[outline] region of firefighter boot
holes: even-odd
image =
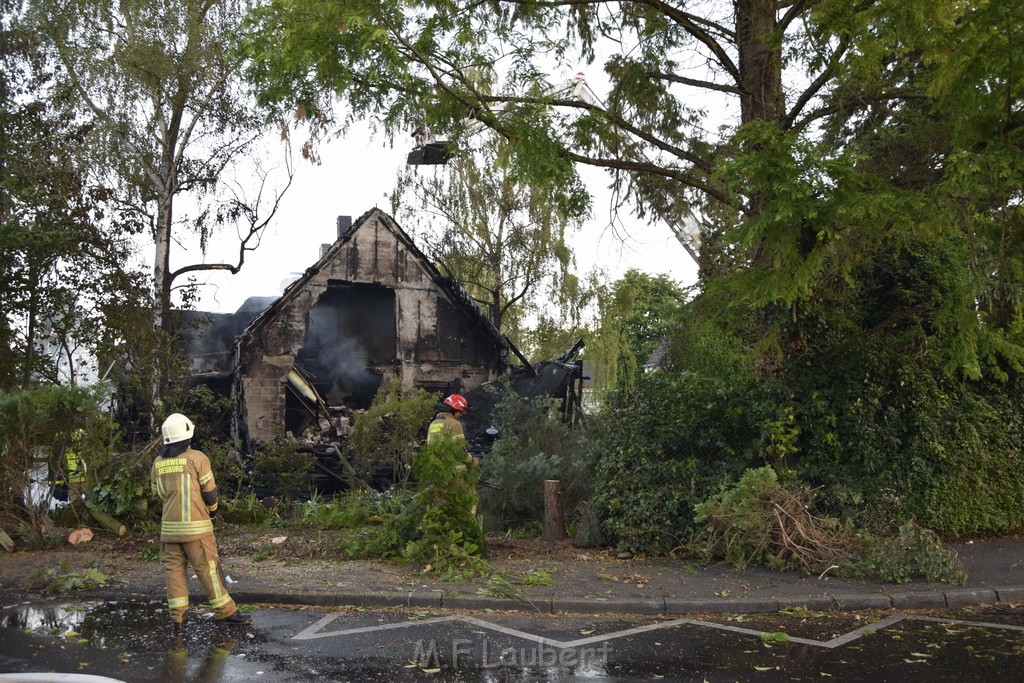
[[[251,623],[251,618],[248,614],[243,614],[239,611],[237,611],[225,618],[218,621],[216,623],[231,626],[243,626]]]

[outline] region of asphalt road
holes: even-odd
[[[254,612],[252,626],[232,629],[218,626],[194,608],[185,638],[173,637],[161,602],[32,602],[4,607],[0,613],[0,682],[15,674],[54,672],[79,676],[104,676],[124,681],[557,681],[588,680],[631,681],[901,681],[1024,681],[1024,609],[985,606],[973,612],[876,612],[829,614],[798,610],[786,614],[695,617],[571,615],[350,608],[337,610],[264,607]]]

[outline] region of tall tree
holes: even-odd
[[[679,322],[687,295],[684,288],[664,275],[651,275],[631,268],[620,278],[610,284],[598,285],[592,295],[597,312],[593,330],[589,335],[584,357],[595,366],[594,388],[599,395],[616,388],[630,388],[635,386],[636,377],[657,347],[664,341]]]
[[[109,211],[110,191],[91,183],[78,149],[91,126],[89,119],[73,116],[61,104],[69,95],[53,78],[50,65],[35,33],[23,23],[17,7],[3,2],[0,25],[0,247],[0,389],[25,388],[34,381],[75,384],[77,380],[76,351],[81,347],[95,353],[102,337],[103,308],[107,301],[131,298],[139,285],[137,277],[124,266],[130,261],[128,241],[134,226]]]
[[[512,176],[504,160],[503,145],[487,141],[473,154],[456,157],[442,172],[432,173],[414,167],[402,174],[392,200],[404,224],[413,225],[424,238],[429,254],[445,272],[455,277],[486,313],[496,328],[516,338],[525,313],[541,304],[541,297],[548,302],[564,303],[573,298],[575,279],[571,272],[572,261],[571,234],[581,221],[578,216],[565,215],[559,206]]]
[[[230,48],[232,31],[246,9],[242,0],[186,0],[174,3],[134,0],[110,3],[93,0],[41,0],[30,3],[37,28],[48,37],[78,97],[68,104],[91,115],[95,121],[88,152],[97,173],[118,190],[122,207],[149,225],[155,242],[153,285],[158,325],[170,332],[171,295],[177,278],[200,271],[219,270],[238,273],[248,251],[253,250],[293,175],[286,143],[285,180],[275,188],[255,149],[268,129],[239,73],[240,63]],[[237,262],[205,263],[206,248],[215,230],[234,225],[239,235]],[[171,259],[172,245],[195,239],[203,261],[179,265]]]

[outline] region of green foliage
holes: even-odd
[[[302,526],[314,526],[319,528],[356,530],[366,527],[380,528],[393,518],[402,516],[415,498],[414,492],[407,489],[393,489],[383,492],[361,488],[349,490],[325,503],[318,495],[311,495],[309,500],[297,503],[293,507],[294,515]],[[387,556],[387,552],[381,550],[376,553],[368,552],[367,556]],[[399,545],[381,541],[381,547],[395,548]],[[382,536],[387,534],[379,530],[371,532],[369,536]]]
[[[358,466],[356,471],[368,479],[375,466],[383,464],[392,468],[393,480],[404,488],[409,478],[418,437],[435,413],[439,396],[419,388],[407,396],[401,396],[399,381],[395,380],[379,390],[370,409],[356,418],[348,444],[348,448]]]
[[[189,388],[184,398],[182,406],[177,412],[190,416],[196,426],[192,446],[208,454],[210,450],[209,441],[226,441],[231,438],[230,422],[234,407],[231,397],[217,394],[205,385],[199,384]]]
[[[105,587],[111,578],[92,566],[79,571],[71,571],[69,563],[63,559],[57,567],[40,570],[39,577],[45,584],[44,593],[66,593],[74,591],[90,590]]]
[[[417,510],[417,529],[402,552],[403,558],[432,567],[443,575],[459,571],[474,571],[479,568],[478,560],[485,552],[485,539],[483,531],[476,517],[477,497],[475,489],[479,476],[479,469],[467,455],[461,443],[453,438],[442,437],[422,447],[416,456],[413,465],[413,475],[418,484],[418,493],[415,506]]]
[[[218,504],[218,517],[229,523],[248,525],[265,525],[277,518],[278,514],[276,510],[264,505],[255,493],[251,492],[245,495],[237,495]]]
[[[540,524],[543,518],[543,488],[545,479],[556,479],[562,482],[564,508],[570,518],[589,493],[593,482],[593,459],[588,455],[586,430],[573,428],[551,415],[551,403],[545,399],[537,402],[507,401],[495,410],[494,421],[503,434],[495,443],[490,453],[480,461],[481,479],[501,487],[500,491],[486,488],[481,491],[481,511],[488,529],[501,532]]]
[[[158,514],[158,508],[151,510],[148,505],[148,499],[150,492],[150,482],[149,477],[153,456],[135,452],[113,454],[107,461],[89,465],[95,473],[95,483],[91,488],[87,497],[88,504],[106,512],[126,524],[139,521]]]
[[[407,169],[391,199],[400,221],[415,228],[429,255],[445,274],[454,276],[483,310],[495,328],[515,338],[526,313],[552,304],[564,310],[576,305],[576,280],[572,273],[571,235],[580,225],[582,212],[565,213],[563,207],[549,201],[542,189],[521,180],[507,162],[506,143],[484,138],[473,151],[465,151],[447,162],[441,173],[425,174],[415,167]]]
[[[520,585],[533,586],[546,586],[555,585],[556,581],[552,578],[547,570],[540,568],[527,570],[517,581]]]
[[[761,455],[762,425],[777,412],[773,385],[757,386],[751,371],[738,371],[719,374],[656,372],[640,376],[634,391],[612,393],[598,425],[600,432],[593,448],[597,460],[593,509],[611,542],[631,552],[664,553],[684,543],[693,525],[693,506],[707,498],[720,484],[737,479],[741,472]]]
[[[297,442],[283,438],[262,445],[252,456],[251,486],[258,490],[267,490],[276,492],[287,502],[308,494],[311,487],[310,472],[316,461],[315,455],[297,451]]]
[[[813,513],[815,492],[796,481],[781,481],[772,467],[749,469],[735,485],[727,488],[695,507],[697,521],[701,526],[690,545],[706,559],[719,558],[741,568],[751,564],[763,565],[775,570],[794,569],[817,573],[835,570],[837,575],[875,577],[896,583],[906,583],[919,576],[930,582],[966,583],[966,575],[951,552],[944,547],[936,534],[911,522],[902,525],[895,536],[878,536],[855,528],[850,524]]]
[[[30,485],[29,477],[34,467],[46,468],[48,462],[58,461],[72,435],[81,429],[85,432],[77,447],[91,470],[100,471],[109,455],[116,432],[111,419],[99,409],[107,398],[105,389],[41,385],[0,394],[0,496],[0,512],[25,520],[32,519],[35,512],[25,506]]]
[[[139,559],[144,562],[155,562],[159,560],[160,550],[160,544],[157,542],[149,542],[140,553]]]
[[[594,365],[593,390],[599,399],[615,388],[629,389],[633,387],[637,376],[654,351],[668,335],[678,320],[688,297],[687,290],[663,275],[654,276],[632,269],[610,285],[599,282],[593,282],[593,291],[589,292],[597,309],[597,318],[594,330],[586,335],[585,359]]]
[[[103,179],[90,176],[91,167],[81,152],[81,142],[93,123],[82,111],[69,111],[63,106],[73,95],[73,89],[58,72],[39,32],[25,20],[26,4],[4,3],[0,25],[0,155],[4,170],[0,184],[0,390],[28,389],[30,382],[79,383],[86,368],[83,350],[97,351],[103,344],[106,303],[136,297],[140,292],[140,280],[130,271],[130,234],[139,224],[119,216]]]
[[[443,579],[451,580],[484,573],[488,568],[482,557],[485,551],[485,537],[475,515],[476,503],[475,485],[479,475],[477,466],[467,460],[466,452],[460,443],[448,436],[422,447],[413,460],[413,479],[417,484],[409,490],[399,489],[386,494],[351,491],[344,496],[332,518],[340,525],[359,527],[356,537],[342,539],[338,548],[347,558],[380,557],[421,564],[429,571],[436,571]]]
[[[268,120],[253,110],[251,93],[238,74],[239,63],[228,47],[245,5],[228,0],[205,2],[184,0],[171,6],[145,1],[114,5],[86,0],[59,7],[48,3],[29,3],[28,19],[59,61],[62,79],[74,86],[60,105],[76,116],[89,115],[89,127],[78,142],[78,152],[103,179],[114,179],[117,203],[128,215],[139,216],[155,236],[156,248],[152,289],[156,294],[159,328],[170,331],[171,291],[190,293],[196,282],[175,286],[176,279],[200,270],[239,269],[267,221],[265,209],[275,210],[278,196],[266,190],[267,174],[255,160],[254,149]],[[237,227],[241,243],[238,263],[211,263],[204,258],[172,270],[170,254],[174,245],[191,233],[197,253],[205,254],[212,235],[220,228]],[[223,175],[244,167],[263,190],[253,193],[221,181]],[[168,96],[168,83],[175,83],[173,96]],[[190,230],[178,231],[179,218]]]
[[[226,498],[239,493],[244,485],[246,474],[245,468],[246,464],[242,455],[236,450],[231,442],[208,439],[202,442],[200,450],[209,458],[217,487],[219,495]],[[304,461],[300,460],[298,464],[301,466]]]
[[[811,512],[814,496],[812,491],[796,483],[781,484],[775,470],[770,467],[748,469],[735,485],[727,488],[694,507],[695,520],[700,526],[692,544],[705,559],[720,558],[740,568],[753,564],[763,565],[775,570],[800,569],[810,572],[821,572],[850,553],[853,543],[851,530],[834,519],[817,517]]]
[[[962,366],[971,353],[962,346],[962,320],[948,315],[940,306],[963,295],[962,283],[969,278],[962,240],[935,242],[904,241],[876,255],[871,266],[854,272],[860,287],[805,311],[799,334],[814,334],[820,345],[801,348],[790,361],[788,378],[799,433],[797,469],[804,480],[823,487],[832,510],[878,533],[889,534],[911,519],[945,537],[1013,532],[1024,528],[1024,513],[1018,504],[1024,494],[1024,476],[1017,464],[1024,448],[1021,424],[1021,383],[1016,372],[1003,381],[969,379],[951,370]]]
[[[651,275],[631,268],[611,286],[611,300],[608,310],[602,311],[602,318],[610,318],[623,334],[623,344],[631,349],[638,363],[642,365],[673,327],[688,298],[688,293],[682,286],[663,275]]]
[[[273,0],[256,11],[242,40],[253,78],[262,84],[265,100],[326,116],[334,95],[342,96],[349,121],[372,115],[391,134],[415,120],[456,137],[467,108],[513,143],[502,150],[517,182],[545,185],[568,206],[579,199],[571,162],[611,168],[616,200],[633,202],[643,215],[667,216],[674,224],[690,210],[701,215],[701,292],[680,321],[665,378],[632,377],[628,346],[612,335],[588,352],[609,359],[607,388],[614,386],[599,447],[594,511],[615,543],[650,551],[669,549],[688,533],[693,505],[762,461],[794,468],[808,485],[822,487],[820,503],[828,513],[888,535],[912,518],[944,537],[1024,530],[1020,377],[1024,369],[1024,241],[1021,44],[1013,28],[1024,24],[1022,3],[820,2],[795,5],[767,32],[744,30],[751,11],[771,12],[767,2],[739,3],[731,14],[694,6],[695,17],[650,7],[622,9],[628,38],[603,61],[610,85],[605,106],[546,96],[550,56],[593,58],[595,42],[605,35],[603,4],[521,2],[514,22],[485,4],[469,8],[426,0],[410,4]],[[738,93],[738,123],[723,128],[709,123],[715,109],[695,110],[679,66],[692,63],[694,38],[713,55],[760,54],[764,59],[712,63],[712,90]],[[494,64],[500,55],[508,68],[437,69],[440,64]],[[547,326],[537,338],[556,338]]]
[[[250,556],[250,560],[255,563],[258,563],[272,558],[276,556],[280,547],[270,542],[263,542],[258,544]]]
[[[943,582],[965,586],[967,578],[966,572],[958,563],[954,554],[944,547],[936,533],[909,522],[900,527],[895,537],[868,537],[861,558],[850,568],[841,573],[854,575],[879,576],[883,579],[895,583],[909,583],[913,578],[922,577],[929,582]]]

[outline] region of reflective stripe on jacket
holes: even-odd
[[[213,525],[210,514],[217,509],[216,486],[209,459],[202,452],[189,448],[178,455],[170,457],[157,457],[151,469],[151,483],[153,491],[163,503],[160,542],[186,542],[213,534]],[[204,501],[203,493],[212,503],[208,505]]]
[[[428,428],[427,443],[432,443],[441,433],[448,433],[460,441],[465,442],[464,430],[462,424],[451,413],[439,413],[431,423]]]

